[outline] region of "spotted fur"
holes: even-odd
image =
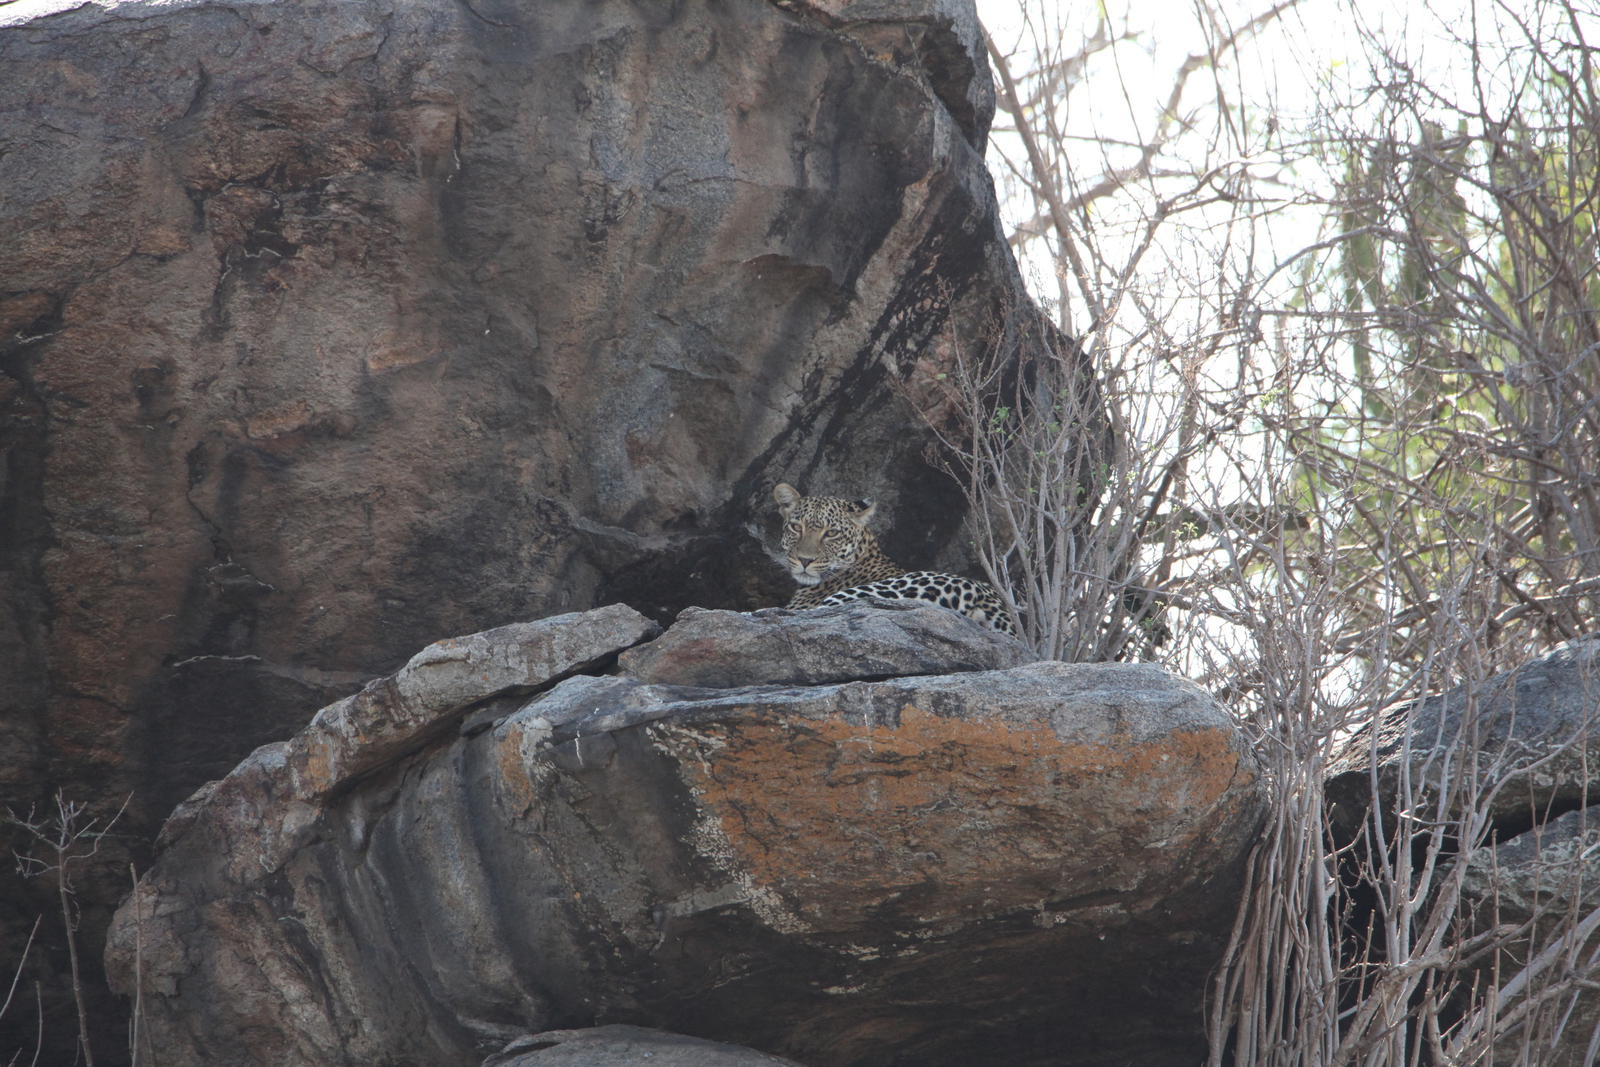
[[[791,608],[806,608],[870,598],[923,600],[956,610],[1003,633],[1015,634],[1013,623],[997,592],[987,584],[954,575],[929,571],[907,572],[883,554],[873,534],[865,526],[877,507],[872,498],[851,502],[836,498],[801,496],[792,486],[780,483],[773,492],[784,522],[781,544],[782,561],[801,587],[787,604]]]
[[[852,586],[825,598],[821,604],[832,605],[868,598],[925,600],[955,610],[1000,632],[1014,635],[1015,631],[1009,615],[996,591],[987,584],[951,574],[928,571],[908,572],[892,578]]]

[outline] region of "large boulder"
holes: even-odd
[[[962,512],[958,488],[922,461],[929,435],[904,393],[916,367],[946,367],[945,326],[971,332],[994,311],[1025,304],[981,156],[991,110],[988,68],[972,7],[966,0],[689,0],[685,3],[341,0],[77,4],[27,22],[48,0],[1,5],[0,156],[0,790],[0,804],[24,809],[59,787],[104,815],[133,797],[117,836],[78,869],[83,939],[96,943],[127,870],[178,800],[437,638],[622,600],[662,621],[687,604],[743,609],[782,602],[792,587],[753,537],[775,480],[883,500],[886,548],[912,566],[947,564]],[[0,877],[0,956],[15,956],[49,893],[27,894],[8,872]],[[103,1049],[122,1043],[123,1021],[88,982]]]
[[[1503,1023],[1495,1050],[1497,1063],[1536,1063],[1543,1067],[1583,1067],[1591,1061],[1590,1044],[1600,1024],[1600,994],[1595,985],[1600,936],[1592,925],[1600,905],[1600,811],[1579,808],[1489,849],[1476,853],[1463,876],[1464,917],[1472,932],[1484,935],[1498,927],[1511,931],[1498,950],[1481,954],[1461,981],[1463,988],[1476,988],[1480,1006],[1489,999],[1489,990],[1505,990],[1505,997],[1494,999]]]
[[[499,1053],[486,1059],[482,1067],[800,1067],[791,1061],[730,1045],[639,1027],[615,1024],[587,1029],[551,1031],[516,1039]]]
[[[640,681],[683,686],[720,688],[765,684],[814,684],[875,678],[997,669],[1020,665],[1034,658],[1018,639],[999,633],[956,612],[927,602],[880,600],[872,611],[850,610],[846,604],[808,610],[768,609],[750,613],[686,609],[663,638],[627,651],[618,660],[623,673]]]
[[[1424,790],[1436,787],[1442,769],[1459,776],[1464,758],[1476,760],[1485,780],[1504,780],[1487,813],[1503,837],[1512,836],[1549,818],[1590,803],[1600,792],[1600,639],[1591,637],[1574,641],[1512,670],[1389,710],[1344,743],[1331,765],[1326,788],[1336,831],[1350,838],[1369,809],[1374,767],[1379,788],[1391,797],[1399,784],[1401,767],[1409,765],[1411,779]]]
[[[521,1034],[616,1023],[653,1027],[790,1057],[811,1067],[877,1064],[1191,1064],[1202,1052],[1201,991],[1230,928],[1244,864],[1263,818],[1264,792],[1252,754],[1225,712],[1197,687],[1149,665],[1030,663],[1005,669],[811,685],[678,686],[618,673],[577,674],[530,697],[507,694],[437,711],[453,735],[415,715],[404,721],[420,749],[333,708],[290,742],[264,748],[180,811],[161,857],[118,913],[106,957],[117,990],[143,993],[147,1030],[166,1067],[382,1062],[474,1065]],[[807,645],[829,618],[866,630],[903,626],[902,643],[926,642],[925,657],[949,654],[912,613],[856,603],[833,612],[760,616],[808,662]],[[306,754],[335,747],[360,774],[335,783],[306,772]],[[706,615],[692,612],[680,626],[701,635]]]

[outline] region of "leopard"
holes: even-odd
[[[956,575],[932,571],[908,571],[885,555],[867,524],[878,508],[873,497],[852,501],[832,497],[804,496],[788,483],[779,483],[772,492],[784,525],[778,558],[800,587],[786,606],[793,610],[836,605],[869,598],[923,600],[955,610],[1001,633],[1016,637],[1014,622],[998,592],[991,585]]]

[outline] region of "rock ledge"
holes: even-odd
[[[1023,663],[998,669],[814,684],[682,685],[649,679],[744,681],[756,667],[739,642],[795,652],[779,669],[820,676],[843,670],[838,634],[868,634],[893,662],[1012,661],[1020,651],[1001,641],[958,650],[930,611],[987,631],[944,609],[892,610],[859,603],[824,612],[692,613],[649,645],[650,622],[615,607],[439,643],[357,697],[329,708],[290,743],[264,748],[185,808],[169,847],[117,915],[106,961],[119,991],[132,992],[137,926],[151,1033],[168,1065],[306,1067],[331,1061],[476,1064],[520,1035],[617,1023],[744,1045],[815,1067],[892,1064],[1187,1064],[1199,1053],[1201,986],[1228,930],[1243,863],[1263,818],[1263,792],[1253,758],[1226,714],[1199,688],[1150,665]],[[559,676],[629,646],[614,674]],[[708,642],[708,626],[731,637],[727,649]]]

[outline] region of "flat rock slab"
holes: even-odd
[[[1200,1053],[1200,992],[1231,923],[1243,863],[1264,815],[1263,788],[1246,743],[1207,693],[1152,666],[1035,663],[1004,670],[833,685],[708,688],[649,684],[632,677],[570,677],[488,728],[404,757],[316,805],[296,798],[292,769],[280,752],[263,751],[221,785],[120,911],[106,960],[120,991],[133,991],[134,918],[138,916],[151,1031],[166,1067],[402,1061],[474,1065],[522,1033],[613,1023],[644,1025],[747,1046],[819,1067],[871,1064],[1191,1064]]]
[[[610,1025],[590,1029],[551,1031],[517,1040],[499,1055],[487,1059],[482,1067],[801,1067],[793,1061],[767,1055],[749,1049],[636,1026]]]
[[[387,766],[452,732],[472,710],[499,698],[520,704],[533,693],[580,670],[602,666],[621,651],[661,633],[659,625],[621,604],[512,625],[434,643],[416,654],[397,674],[370,682],[360,693],[324,708],[291,740],[260,747],[222,780],[206,784],[172,813],[157,840],[165,848],[197,826],[204,836],[235,824],[259,823],[252,827],[255,854],[231,848],[229,841],[209,837],[190,846],[197,853],[209,852],[208,874],[225,880],[240,876],[238,862],[247,870],[276,866],[304,832],[311,832],[328,798],[377,768]]]
[[[572,613],[436,642],[417,654],[395,675],[372,682],[359,693],[323,709],[289,744],[286,757],[292,769],[297,798],[319,800],[360,774],[422,746],[454,725],[456,715],[481,701],[508,693],[526,693],[599,662],[661,633],[661,627],[625,605],[617,604],[582,613]]]
[[[1017,666],[1033,658],[1022,643],[947,608],[913,601],[879,601],[801,610],[776,608],[747,613],[687,608],[661,638],[624,654],[619,661],[623,674],[647,682],[718,689],[771,683],[811,685],[862,679],[1000,669]]]

